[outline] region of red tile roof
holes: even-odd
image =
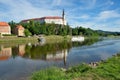
[[[45,19],[62,19],[62,17],[56,16],[51,17],[53,16],[47,16],[49,17],[42,17]]]
[[[17,25],[16,28],[19,29],[23,29],[25,28],[21,25]]]
[[[23,20],[20,22],[24,22],[32,20],[36,20],[49,19],[62,19],[62,17],[56,16],[47,16],[47,17],[35,18]]]
[[[0,26],[9,26],[9,24],[5,22],[0,22]]]

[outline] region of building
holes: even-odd
[[[50,16],[38,18],[28,19],[20,21],[24,23],[25,23],[29,22],[28,23],[32,20],[36,22],[45,23],[53,23],[57,24],[66,25],[67,23],[65,19],[65,14],[63,9],[62,17],[58,16]]]
[[[25,36],[24,31],[25,30],[23,26],[21,25],[17,25],[15,28],[14,33],[18,36]]]
[[[63,18],[58,16],[47,16],[49,17],[36,18],[24,20],[20,21],[24,23],[28,22],[32,20],[36,22],[45,23],[50,23],[61,24],[62,26],[63,22]],[[66,19],[64,22],[64,25],[66,25]]]
[[[0,22],[0,33],[3,34],[11,34],[11,28],[8,23],[4,22]]]

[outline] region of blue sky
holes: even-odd
[[[14,20],[12,21],[18,22],[24,19],[35,18],[46,16],[61,16],[62,11],[63,7],[65,9],[66,19],[69,25],[73,27],[80,26],[82,26],[88,28],[88,27],[94,29],[94,30],[98,30],[113,31],[119,31],[120,33],[120,0],[0,0],[0,21],[4,21],[8,22]]]

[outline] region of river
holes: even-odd
[[[120,52],[120,39],[105,39],[101,40],[93,39],[89,39],[91,40],[86,40],[83,42],[66,42],[51,44],[42,44],[38,43],[34,44],[29,43],[27,44],[16,44],[12,45],[6,44],[0,44],[0,80],[25,80],[29,79],[30,75],[32,75],[33,72],[50,67],[56,66],[57,67],[70,68],[68,67],[74,66],[79,64],[84,63],[96,62],[101,60],[105,60],[111,57],[117,53]]]

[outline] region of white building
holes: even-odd
[[[45,23],[52,23],[64,25],[67,25],[67,23],[65,19],[65,13],[63,9],[62,16],[63,17],[55,16],[50,16],[38,18],[29,19],[23,20],[20,22],[26,23],[31,21],[32,20],[36,22]]]
[[[63,17],[55,16],[47,16],[49,17],[36,18],[24,20],[20,21],[24,23],[31,21],[32,20],[36,22],[45,23],[52,23],[59,24],[64,25],[62,24],[66,25],[67,24],[65,19],[61,18]]]

